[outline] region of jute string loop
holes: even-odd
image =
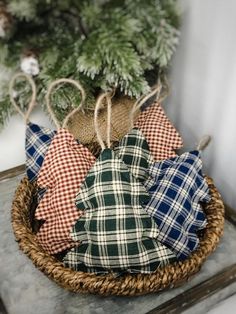
[[[26,124],[27,122],[28,124],[30,114],[36,104],[36,100],[37,92],[35,83],[31,76],[28,75],[28,74],[21,72],[17,73],[11,78],[9,85],[9,92],[10,100],[15,109],[23,118]],[[32,94],[30,102],[29,102],[27,111],[24,113],[16,102],[14,95],[14,87],[16,79],[18,79],[19,78],[24,78],[30,85],[32,90]]]
[[[168,96],[170,92],[170,88],[169,83],[165,75],[162,80],[162,87],[160,92],[159,95],[157,95],[156,101],[162,103],[164,99]]]
[[[97,99],[95,106],[94,115],[94,125],[95,131],[97,138],[97,140],[103,151],[106,147],[102,139],[98,122],[98,113],[100,108],[102,104],[103,99],[106,98],[107,106],[107,142],[107,148],[110,148],[111,146],[111,106],[112,108],[111,98],[113,94],[114,93],[106,92],[107,93],[102,93]]]
[[[72,79],[65,78],[61,78],[54,81],[49,85],[45,98],[47,107],[47,109],[53,121],[58,129],[62,127],[65,128],[70,118],[78,111],[79,111],[84,104],[86,98],[86,94],[84,89],[81,84],[77,81]],[[56,86],[60,84],[64,84],[67,83],[74,85],[80,92],[81,94],[81,101],[78,107],[74,108],[65,118],[61,125],[55,114],[53,110],[51,105],[50,98],[52,91],[55,87]]]
[[[161,92],[162,86],[160,82],[155,86],[154,86],[150,92],[146,95],[141,96],[134,104],[134,105],[130,113],[130,124],[132,129],[134,126],[134,116],[137,111],[141,108],[144,103],[156,94],[157,94],[156,99],[157,102],[158,100]]]

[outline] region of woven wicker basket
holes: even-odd
[[[206,229],[202,232],[198,249],[186,260],[182,262],[177,262],[162,268],[151,274],[129,274],[116,278],[111,275],[98,276],[90,273],[78,272],[65,268],[63,264],[45,252],[43,250],[37,242],[36,237],[32,230],[29,215],[33,195],[36,185],[30,183],[27,178],[24,178],[17,189],[13,202],[12,211],[12,224],[14,232],[20,248],[31,259],[35,266],[39,269],[51,279],[64,288],[74,292],[99,294],[102,295],[115,295],[130,296],[141,295],[177,286],[185,282],[196,273],[198,272],[206,259],[215,249],[223,233],[224,217],[224,206],[221,197],[214,185],[212,179],[207,178],[212,198],[211,202],[204,208],[208,222]]]

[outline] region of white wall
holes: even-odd
[[[209,134],[213,136],[213,141],[204,154],[204,158],[207,172],[213,177],[226,202],[236,209],[236,147],[236,32],[236,0],[183,0],[182,4],[184,9],[181,41],[173,62],[170,86],[173,90],[166,104],[166,110],[183,136],[187,148],[191,149],[199,138],[204,134]]]
[[[25,163],[25,153],[24,149],[25,141],[25,126],[22,118],[17,114],[11,117],[9,121],[1,132],[0,135],[0,172],[5,170],[19,165]],[[39,107],[32,112],[30,117],[31,121],[43,126],[53,128],[53,127],[48,118]]]

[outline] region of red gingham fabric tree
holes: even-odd
[[[135,124],[143,133],[149,145],[149,148],[155,161],[158,161],[177,156],[175,150],[180,148],[184,145],[181,137],[175,128],[167,117],[163,109],[159,103],[155,102],[151,105],[140,114],[138,120]]]
[[[47,153],[44,162],[40,171],[37,183],[39,187],[46,188],[47,192],[39,204],[35,215],[37,219],[46,220],[37,234],[38,241],[47,252],[51,254],[55,254],[76,245],[71,239],[69,233],[72,225],[77,221],[81,214],[77,209],[74,203],[75,197],[88,171],[94,163],[96,159],[88,149],[76,141],[73,136],[65,129],[60,129],[55,136]]]

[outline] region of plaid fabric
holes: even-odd
[[[137,127],[141,130],[147,141],[151,152],[154,159],[156,161],[164,160],[176,156],[175,150],[181,148],[183,144],[182,140],[176,129],[174,127],[169,120],[166,115],[160,104],[155,102],[141,113],[135,125]]]
[[[133,176],[141,182],[147,181],[149,175],[147,170],[151,165],[153,161],[152,156],[150,152],[148,144],[145,138],[140,130],[134,127],[128,134],[124,136],[118,145],[114,150],[117,155],[128,167]]]
[[[97,160],[94,166],[89,172],[76,198],[76,204],[79,209],[84,209],[84,215],[76,223],[72,230],[71,235],[74,241],[81,241],[82,244],[70,250],[64,258],[64,264],[69,267],[78,270],[86,271],[95,273],[120,272],[126,271],[131,272],[149,273],[166,264],[175,259],[175,255],[167,248],[155,240],[158,234],[158,230],[153,220],[149,217],[140,204],[146,204],[150,198],[142,184],[131,175],[128,168],[117,156],[113,150],[105,149]]]
[[[53,138],[56,133],[56,131],[43,127],[37,125],[32,123],[28,123],[26,129],[25,149],[26,153],[26,171],[29,181],[33,181],[37,178],[38,174],[43,162],[46,153]]]
[[[45,189],[47,188],[42,188],[38,187],[37,190],[37,199],[38,203],[41,201],[47,190]]]
[[[46,188],[47,190],[37,208],[35,216],[38,220],[46,220],[37,234],[38,241],[47,252],[51,254],[55,254],[66,249],[76,245],[70,237],[70,230],[72,226],[82,214],[77,209],[74,203],[75,197],[88,171],[95,161],[95,157],[90,152],[87,148],[78,143],[70,133],[65,129],[61,129],[56,134],[50,146],[39,174],[37,183],[40,188]]]
[[[185,153],[180,156],[163,161],[154,163],[150,170],[151,177],[146,181],[145,186],[152,196],[151,201],[146,205],[146,210],[149,215],[153,217],[159,229],[158,240],[175,252],[176,256],[180,259],[185,259],[191,252],[195,250],[199,242],[196,232],[205,227],[207,222],[199,202],[208,202],[210,199],[208,186],[202,174],[202,163],[198,151]]]

